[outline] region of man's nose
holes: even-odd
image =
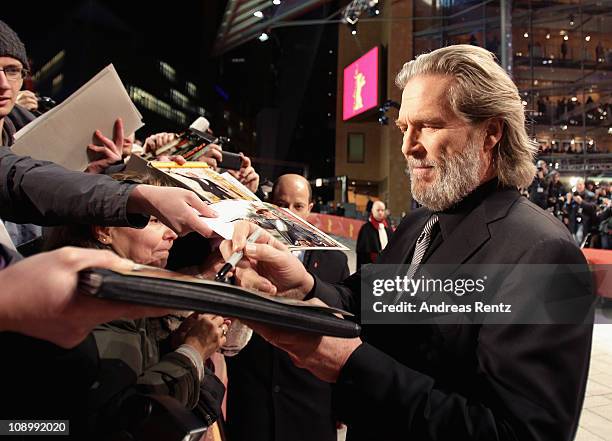
[[[415,129],[410,127],[405,130],[403,136],[402,152],[406,157],[418,155],[419,153],[424,151],[424,149],[418,138],[419,136],[418,131]]]
[[[10,88],[12,88],[10,83],[4,71],[2,70],[0,70],[0,90],[12,89]]]

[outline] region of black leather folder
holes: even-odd
[[[360,326],[353,321],[340,318],[333,314],[352,315],[344,311],[333,308],[315,306],[295,300],[269,296],[229,284],[211,281],[148,267],[141,267],[136,271],[118,272],[105,269],[91,269],[80,272],[78,290],[84,294],[106,299],[118,300],[167,308],[217,314],[222,316],[254,321],[290,329],[324,335],[347,338],[357,337],[360,333]]]

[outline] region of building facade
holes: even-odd
[[[380,103],[388,99],[400,103],[401,94],[394,84],[394,79],[402,64],[419,54],[452,44],[471,44],[481,46],[495,53],[500,63],[514,79],[522,96],[528,120],[528,132],[541,144],[540,156],[567,178],[575,176],[602,180],[612,176],[612,136],[610,109],[612,90],[612,1],[548,1],[531,0],[515,1],[401,0],[382,4],[380,17],[360,19],[355,26],[342,26],[339,32],[338,80],[336,151],[336,174],[349,176],[348,198],[358,209],[367,202],[367,194],[385,201],[396,217],[412,207],[404,160],[400,152],[401,136],[393,123],[398,111],[392,107],[387,113],[389,125],[381,125],[376,114],[361,120],[342,121],[342,70],[374,45],[381,45],[384,54]]]

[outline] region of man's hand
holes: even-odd
[[[203,360],[207,359],[226,343],[226,337],[231,321],[226,320],[222,317],[217,315],[192,313],[189,317],[186,318],[177,330],[179,336],[183,335],[181,344],[187,344],[194,348],[201,356]]]
[[[227,275],[236,277],[237,285],[248,289],[253,289],[268,294],[272,295],[276,294],[276,287],[267,279],[261,276],[252,268],[246,263],[238,266]],[[217,273],[221,270],[225,263],[225,260],[220,251],[215,244],[216,240],[211,238],[212,247],[216,250],[209,254],[205,261],[197,267],[191,267],[187,269],[188,273],[209,280],[214,280]]]
[[[206,162],[209,166],[216,170],[218,166],[222,159],[222,147],[216,144],[208,144],[204,149],[204,153],[197,160],[201,162]]]
[[[167,314],[169,310],[131,304],[126,302],[116,302],[98,299],[78,294],[76,289],[79,271],[91,267],[123,269],[130,269],[133,263],[119,257],[110,251],[66,247],[52,252],[41,253],[23,260],[0,271],[0,284],[2,291],[0,298],[0,330],[12,331],[49,341],[65,348],[74,347],[84,339],[94,326],[122,317],[134,318],[148,316],[159,316]]]
[[[233,252],[244,250],[244,256],[238,266],[240,268],[252,268],[261,276],[267,279],[276,287],[277,295],[303,299],[312,289],[314,285],[314,279],[306,270],[301,262],[289,252],[288,248],[272,237],[269,233],[264,231],[255,243],[251,244],[246,243],[248,236],[259,227],[248,221],[235,222],[232,240],[222,242],[220,248],[224,258],[228,259]]]
[[[574,195],[574,200],[575,200],[577,204],[581,205],[583,201],[582,197],[578,195],[576,195],[575,197]]]
[[[247,325],[273,345],[287,352],[294,364],[298,367],[306,369],[318,378],[329,383],[336,382],[341,370],[350,356],[362,343],[360,338],[347,339],[318,335],[302,332],[291,331],[281,328],[248,321]],[[308,302],[321,306],[327,306],[318,299],[312,299]]]
[[[259,176],[251,165],[251,159],[242,153],[240,153],[242,159],[242,163],[241,167],[238,171],[232,170],[228,172],[254,193],[258,190],[260,177]]]
[[[35,94],[28,90],[23,90],[18,92],[16,100],[16,104],[18,104],[30,111],[36,111],[38,108],[38,100]]]
[[[213,233],[209,226],[202,221],[200,217],[217,217],[217,213],[205,203],[192,191],[175,187],[160,187],[149,185],[137,185],[132,191],[129,197],[127,209],[129,213],[135,213],[151,215],[156,217],[164,224],[181,236],[193,231],[209,238]]]
[[[95,174],[103,173],[108,167],[122,160],[122,156],[124,144],[124,132],[122,119],[118,118],[115,122],[113,130],[113,139],[106,138],[98,129],[93,133],[101,145],[90,143],[87,148],[93,153],[97,159],[89,163],[88,167],[86,168],[85,172]]]
[[[177,138],[177,135],[174,133],[170,133],[162,132],[149,136],[145,141],[143,147],[145,153],[149,152],[155,154],[156,150],[169,143]]]

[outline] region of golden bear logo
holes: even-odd
[[[364,74],[360,72],[358,66],[356,66],[354,76],[354,86],[353,99],[354,97],[353,106],[353,111],[356,111],[364,107],[362,94],[362,90],[366,83],[366,78]]]

